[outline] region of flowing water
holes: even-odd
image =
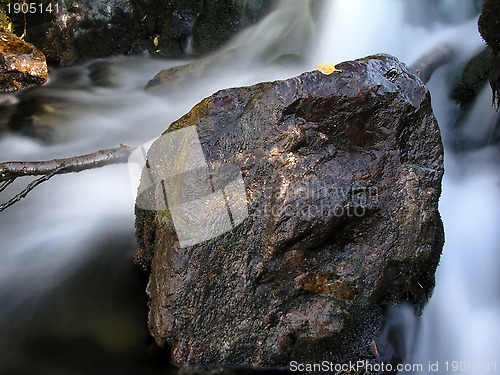
[[[496,270],[500,261],[498,229],[499,196],[498,147],[493,144],[498,115],[491,110],[489,88],[485,89],[460,127],[454,125],[459,112],[456,104],[449,99],[450,88],[460,69],[483,45],[477,31],[478,2],[470,0],[332,0],[316,2],[312,17],[307,0],[282,0],[274,11],[259,24],[246,29],[218,53],[205,60],[203,78],[184,82],[171,93],[155,96],[142,88],[158,71],[187,62],[134,57],[118,57],[90,62],[81,66],[51,71],[49,84],[10,99],[35,115],[38,133],[53,141],[48,144],[6,130],[0,137],[0,160],[32,160],[71,156],[117,146],[121,143],[139,145],[156,137],[197,102],[218,89],[293,76],[324,61],[337,62],[379,52],[390,53],[409,64],[433,46],[446,42],[458,51],[454,61],[436,72],[429,83],[435,112],[443,132],[446,150],[446,170],[440,207],[445,225],[446,243],[438,273],[435,294],[419,320],[409,307],[401,306],[391,310],[390,321],[402,325],[407,333],[408,364],[422,364],[412,373],[437,373],[429,369],[429,361],[440,366],[440,373],[453,370],[452,366],[475,361],[467,373],[493,373],[494,361],[500,368],[500,278]],[[166,355],[155,349],[147,332],[144,281],[134,268],[131,260],[136,247],[134,238],[133,191],[130,185],[127,166],[121,165],[53,178],[39,187],[26,198],[0,215],[0,374],[169,373]],[[282,54],[301,54],[308,56],[300,64],[289,67],[271,62]],[[27,181],[21,181],[9,189],[10,194],[26,185]]]

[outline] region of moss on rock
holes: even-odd
[[[478,28],[480,33],[482,37],[485,41],[492,49],[495,55],[500,52],[500,2],[497,0],[485,0],[483,4],[482,11],[478,21]]]
[[[10,19],[3,8],[0,8],[0,32],[11,32],[12,30],[12,23]],[[0,5],[3,5],[3,1],[1,4]]]
[[[497,109],[500,107],[500,1],[496,0],[485,0],[483,4],[482,11],[478,21],[478,28],[481,35],[485,41],[492,50],[495,59],[492,65],[489,78],[493,94],[493,103]]]
[[[24,41],[11,33],[0,32],[0,91],[9,92],[39,84],[45,83],[48,76],[48,71],[45,56],[31,44]]]
[[[473,101],[479,95],[480,91],[487,82],[493,64],[494,58],[490,48],[485,48],[485,49],[472,58],[465,67],[462,72],[457,83],[454,88],[451,97],[461,105],[466,105]]]

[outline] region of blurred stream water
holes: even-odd
[[[436,72],[429,83],[435,112],[443,132],[446,152],[446,170],[440,207],[445,226],[446,242],[434,295],[420,319],[415,318],[410,307],[402,306],[392,310],[391,319],[404,322],[407,333],[408,364],[422,364],[424,369],[413,373],[430,373],[427,363],[439,361],[440,373],[445,373],[445,362],[460,361],[474,361],[470,374],[493,373],[483,366],[500,366],[500,279],[497,270],[500,260],[498,227],[500,198],[499,155],[492,130],[499,117],[491,108],[491,97],[486,87],[461,128],[454,126],[460,110],[448,96],[461,67],[484,46],[476,27],[479,2],[470,0],[409,1],[399,0],[324,0],[315,23],[306,0],[282,0],[274,11],[259,24],[246,29],[209,60],[208,67],[202,79],[185,82],[169,95],[155,96],[142,88],[160,70],[186,63],[142,57],[117,57],[89,62],[80,66],[51,71],[49,84],[13,98],[37,106],[36,120],[53,128],[55,143],[49,145],[6,131],[0,136],[0,160],[35,160],[69,156],[117,146],[121,143],[139,145],[156,137],[201,99],[219,89],[294,76],[324,61],[338,62],[380,52],[390,53],[409,64],[433,46],[447,41],[458,51],[456,59]],[[130,261],[136,248],[134,237],[133,195],[126,166],[122,165],[65,176],[58,176],[38,188],[25,199],[0,215],[0,374],[105,374],[167,373],[168,361],[160,361],[147,332],[145,284]],[[307,57],[303,63],[290,67],[268,63],[283,54],[301,54]],[[474,147],[456,148],[457,139]],[[9,191],[19,190],[19,183]]]

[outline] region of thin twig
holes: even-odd
[[[0,184],[0,192],[3,192],[8,186],[14,182],[16,178],[11,178],[11,179],[3,181]]]
[[[57,170],[57,174],[72,173],[97,168],[108,165],[115,164],[125,163],[135,147],[120,145],[120,147],[111,149],[103,150],[88,154],[73,157],[43,161],[26,162],[18,161],[0,163],[0,181],[6,181],[15,178],[25,176],[36,176],[45,175]]]
[[[0,193],[2,192],[18,178],[26,176],[42,176],[34,180],[23,190],[5,203],[0,205],[0,212],[18,202],[36,187],[56,175],[81,171],[98,168],[108,165],[126,163],[130,155],[136,148],[120,144],[120,147],[112,149],[102,150],[92,153],[78,156],[60,159],[55,159],[47,161],[23,162],[18,161],[0,163]]]
[[[57,169],[32,181],[26,188],[5,203],[0,205],[0,212],[20,201],[22,199],[37,186],[55,176],[60,171]]]

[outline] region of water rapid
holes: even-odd
[[[428,369],[429,362],[438,363],[442,374],[455,361],[474,364],[467,374],[492,373],[483,366],[499,361],[500,327],[500,280],[496,267],[500,261],[498,228],[500,203],[498,163],[499,155],[493,131],[499,116],[491,109],[490,89],[486,87],[460,128],[455,125],[460,110],[450,98],[451,87],[461,67],[484,46],[476,27],[479,3],[471,0],[408,1],[400,0],[336,0],[315,2],[313,7],[305,0],[281,0],[273,12],[259,23],[243,31],[218,52],[204,60],[206,69],[201,79],[187,81],[172,94],[153,95],[142,88],[160,70],[190,62],[121,56],[92,61],[80,66],[51,70],[48,85],[9,98],[33,111],[38,123],[51,129],[49,144],[5,130],[0,135],[0,160],[42,160],[81,154],[124,144],[139,145],[154,138],[204,97],[221,88],[252,84],[260,81],[290,77],[325,61],[338,62],[380,52],[390,53],[409,64],[434,46],[444,43],[451,44],[458,53],[453,62],[439,69],[428,84],[432,94],[433,106],[444,136],[446,170],[440,207],[445,226],[446,244],[438,272],[435,293],[421,318],[416,318],[408,306],[394,308],[389,318],[406,327],[407,364],[423,365],[406,373],[437,373]],[[0,373],[37,374],[100,373],[165,373],[168,364],[158,361],[146,328],[146,302],[143,283],[130,262],[135,250],[133,198],[127,166],[122,165],[65,176],[58,176],[43,184],[22,201],[0,214]],[[285,53],[306,56],[299,64],[288,67],[271,62]],[[26,185],[25,180],[9,188],[10,194]],[[457,136],[467,147],[455,148]]]

